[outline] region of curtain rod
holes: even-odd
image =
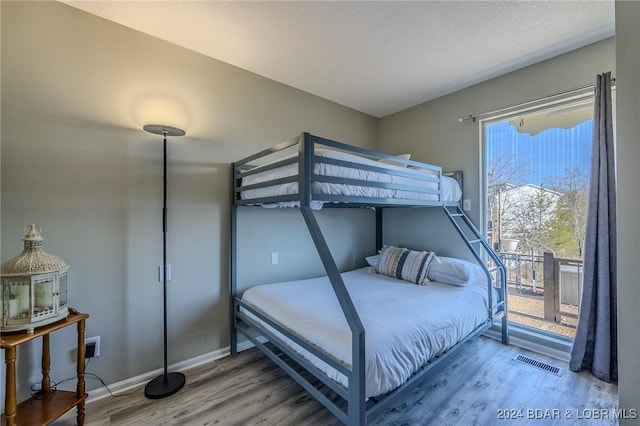
[[[595,82],[558,92],[535,99],[488,111],[469,115],[461,117],[458,117],[458,122],[461,123],[470,119],[474,121],[479,118],[480,118],[511,110],[517,108],[521,108],[530,105],[535,104],[558,97],[558,96],[567,95],[580,92],[591,88],[595,88],[596,83]],[[611,82],[612,86],[615,86],[615,78],[611,78]]]

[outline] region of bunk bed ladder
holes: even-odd
[[[508,344],[507,296],[506,268],[500,257],[490,246],[488,242],[481,234],[476,226],[458,205],[444,205],[443,210],[457,232],[461,237],[474,257],[483,269],[489,278],[491,287],[500,289],[502,293],[500,301],[495,305],[502,310],[501,339],[503,344]],[[492,299],[492,294],[490,291],[489,296],[490,306],[494,306]],[[489,259],[493,262],[490,269],[485,262]],[[494,313],[490,312],[491,317],[493,318]]]

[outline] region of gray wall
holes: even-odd
[[[383,215],[383,236],[384,244],[423,250],[434,251],[437,255],[458,257],[473,260],[473,256],[467,249],[465,244],[456,233],[442,209],[387,209]]]
[[[326,275],[325,271],[299,209],[286,209],[278,211],[241,206],[238,210],[238,252],[242,255],[238,256],[238,278],[240,291],[257,284],[301,279]],[[333,209],[327,208],[315,213],[327,243],[336,259],[338,268],[343,271],[350,270],[366,265],[365,257],[375,253],[375,211],[368,209]],[[273,267],[270,263],[272,251],[278,253],[279,263]],[[285,230],[280,233],[274,233],[270,227]],[[268,222],[269,227],[263,225]]]
[[[640,146],[639,142],[640,128],[640,54],[639,46],[640,34],[640,2],[616,1],[616,65],[617,107],[616,118],[617,122],[616,147],[617,151],[618,219],[618,287],[619,367],[619,408],[640,410],[640,334],[639,330],[640,320],[640,262],[640,228],[637,223],[640,212],[640,195],[638,187],[640,180]],[[636,425],[640,423],[637,419],[628,419],[620,422],[625,425]]]
[[[228,321],[229,163],[305,131],[370,148],[377,148],[377,119],[86,13],[57,2],[2,2],[1,88],[2,92],[2,261],[21,253],[23,228],[33,222],[43,228],[45,249],[70,263],[70,305],[88,314],[87,336],[101,336],[101,356],[92,361],[89,369],[111,384],[162,366],[162,289],[156,269],[161,262],[162,138],[142,131],[141,126],[154,121],[186,128],[187,136],[169,140],[169,213],[168,258],[174,269],[169,291],[169,364],[228,347]],[[241,216],[260,231],[253,243],[244,245],[245,281],[261,274],[274,280],[282,276],[320,274],[317,256],[311,251],[300,252],[298,245],[281,242],[288,224],[258,211]],[[327,238],[336,249],[340,266],[358,265],[374,244],[363,230],[368,220],[373,228],[374,216],[355,212],[334,228],[326,225]],[[75,374],[71,348],[74,344],[74,329],[52,334],[52,380],[62,380]],[[20,397],[26,397],[29,384],[39,379],[39,342],[19,349]],[[270,251],[279,251],[281,264],[272,267],[268,262]],[[361,230],[346,239],[344,226]],[[88,380],[89,390],[100,386],[97,380]],[[304,238],[304,228],[293,231],[298,239]],[[331,212],[320,218],[324,225]]]

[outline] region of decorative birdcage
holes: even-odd
[[[66,317],[68,313],[67,279],[69,267],[63,260],[42,250],[43,239],[40,227],[32,224],[25,228],[24,249],[21,254],[3,263],[0,268],[1,296],[0,313],[1,319],[0,328],[1,332],[9,332],[26,330],[31,333],[37,327],[55,322]]]

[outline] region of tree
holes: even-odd
[[[553,218],[549,224],[549,232],[546,241],[547,246],[559,257],[578,257],[581,245],[576,243],[575,235],[571,225],[574,221],[569,209],[567,209],[563,199],[558,204]]]
[[[549,250],[548,242],[549,238],[550,223],[555,217],[561,194],[547,189],[542,186],[528,184],[510,189],[511,195],[511,202],[510,209],[504,213],[502,225],[504,229],[514,237],[520,240],[520,251],[528,251],[532,249],[538,251]]]
[[[487,185],[488,183],[488,199],[490,240],[496,248],[503,237],[502,219],[506,213],[512,210],[513,201],[509,189],[523,182],[529,163],[525,161],[518,161],[515,155],[502,153],[494,156],[488,168]]]
[[[585,239],[586,219],[586,214],[588,198],[588,178],[576,168],[565,169],[565,174],[561,177],[557,177],[546,179],[551,188],[563,194],[552,225],[552,234],[556,240],[550,238],[549,243],[556,253],[565,257],[581,258]],[[566,235],[571,235],[571,241],[567,241]]]

